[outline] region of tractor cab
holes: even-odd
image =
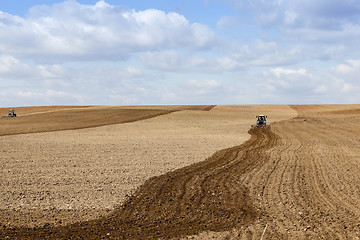
[[[257,124],[262,125],[262,124],[266,124],[266,117],[268,117],[264,115],[255,116],[257,117]]]

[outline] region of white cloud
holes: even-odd
[[[360,72],[360,60],[347,60],[346,63],[342,64],[337,65],[339,66],[334,67],[334,70],[338,73],[343,74],[347,74],[355,72]]]
[[[249,9],[255,13],[255,19],[259,20],[264,26],[279,26],[283,25],[285,28],[288,24],[289,27],[324,29],[331,30],[341,29],[344,23],[351,22],[355,18],[359,17],[360,13],[360,6],[356,0],[344,0],[340,2],[336,0],[319,0],[315,1],[311,0],[296,0],[288,1],[270,0],[266,1],[260,0],[253,0],[237,1],[233,0],[232,2],[240,9]]]
[[[38,92],[32,91],[19,91],[15,93],[18,97],[23,98],[32,98],[30,99],[37,98],[48,98],[61,97],[65,97],[69,94],[66,94],[65,92],[48,89],[49,90],[43,91],[36,91]]]
[[[328,92],[328,87],[325,86],[325,85],[321,85],[315,88],[314,93],[319,94],[325,93]]]
[[[242,70],[244,67],[244,63],[233,58],[229,57],[220,57],[214,58],[200,56],[189,53],[182,53],[177,51],[171,50],[172,51],[152,52],[147,52],[142,54],[140,58],[145,66],[160,70],[173,71],[178,72],[185,71],[198,72],[209,73]]]
[[[233,59],[230,61],[236,61],[238,66],[244,68],[244,67],[261,66],[274,66],[292,63],[298,61],[302,59],[301,48],[294,46],[289,46],[285,47],[280,45],[274,41],[265,41],[258,39],[252,42],[248,43],[241,44],[234,41],[226,43],[226,48],[224,48],[224,52],[228,56],[222,59]]]
[[[353,87],[352,85],[348,83],[344,83],[342,90],[345,92],[350,92],[354,89],[354,85]]]
[[[184,102],[187,104],[193,104],[195,101],[198,104],[212,104],[217,101],[221,101],[219,98],[224,94],[223,99],[227,95],[223,93],[227,91],[220,80],[210,79],[203,78],[205,79],[193,79],[187,80],[181,83],[175,88],[176,92],[176,100]]]
[[[219,82],[215,80],[188,80],[182,85],[189,88],[206,89],[213,89],[221,86],[220,82]]]
[[[337,1],[333,0],[296,0],[292,1],[272,0],[267,1],[257,0],[232,1],[241,6],[241,12],[237,15],[232,11],[211,21],[218,22],[214,31],[204,24],[189,21],[186,15],[154,9],[147,9],[142,11],[116,6],[100,1],[93,5],[85,5],[72,0],[57,4],[37,6],[31,9],[25,18],[0,12],[0,79],[1,83],[0,100],[2,105],[90,104],[179,104],[260,103],[347,103],[359,101],[360,85],[358,79],[360,72],[359,48],[357,41],[360,37],[359,8],[354,0]],[[207,7],[212,7],[210,0]]]
[[[216,25],[218,29],[223,30],[229,27],[232,27],[239,23],[239,21],[236,17],[232,16],[224,16],[222,17],[221,17],[219,21],[218,21]]]
[[[19,60],[12,56],[8,55],[0,55],[0,76],[4,77],[4,76],[8,77],[12,75],[16,76],[21,75],[26,73],[30,70],[28,66],[27,65],[20,62]]]
[[[269,70],[273,73],[279,78],[283,75],[297,74],[306,76],[307,74],[307,70],[305,68],[301,68],[297,70],[292,69],[278,68],[274,68]]]
[[[131,66],[129,66],[124,69],[123,74],[119,74],[124,76],[122,77],[130,78],[142,76],[143,74],[142,70],[139,69]]]
[[[62,66],[57,64],[53,64],[55,65],[40,65],[36,66],[35,70],[35,74],[37,74],[39,78],[43,79],[56,78],[63,77],[64,73],[64,70]]]
[[[0,43],[0,51],[9,55],[37,57],[39,60],[54,61],[70,58],[84,61],[89,60],[111,59],[118,60],[125,59],[129,54],[149,50],[179,48],[197,50],[211,48],[216,36],[207,26],[197,23],[190,23],[184,16],[174,12],[166,13],[160,10],[150,9],[142,11],[131,10],[113,6],[101,1],[94,5],[82,5],[74,1],[66,1],[66,2],[49,6],[39,6],[32,8],[28,17],[23,18],[0,12],[0,33],[2,37]]]
[[[24,91],[19,91],[15,94],[19,97],[26,98],[45,98],[43,97],[50,98],[65,97],[69,97],[67,96],[68,94],[66,93],[61,91],[57,91],[49,89],[43,92]]]
[[[218,58],[216,61],[216,68],[215,66],[216,71],[226,71],[241,70],[243,69],[245,64],[234,59],[235,58],[227,57],[221,57],[223,58]]]
[[[359,96],[360,88],[359,76],[360,74],[360,60],[358,59],[350,59],[352,60],[347,60],[340,64],[332,68],[332,70],[335,77],[336,75],[337,81],[338,89],[340,89],[344,92],[345,92],[349,99],[357,99],[357,101],[360,101],[360,94]]]
[[[179,71],[190,70],[192,71],[196,69],[202,70],[207,63],[207,59],[202,57],[194,56],[189,56],[186,54],[180,54],[179,52],[172,50],[168,51],[156,52],[147,52],[143,54],[140,58],[145,65],[152,68],[171,71]]]
[[[17,95],[20,97],[38,97],[39,95],[39,94],[29,91],[21,91],[17,92]]]
[[[249,12],[252,17],[248,24],[259,31],[262,35],[256,37],[268,42],[272,39],[277,42],[279,47],[277,51],[260,57],[256,62],[261,64],[267,62],[273,57],[278,64],[292,64],[313,59],[330,60],[341,60],[345,57],[350,58],[354,58],[358,57],[358,40],[360,37],[360,4],[355,0],[346,0],[342,1],[332,0],[301,0],[285,1],[271,0],[267,1],[259,0],[249,0],[241,1],[229,0],[236,6],[240,13]],[[296,56],[291,56],[285,53],[292,47],[302,48],[302,52]]]
[[[264,80],[262,84],[274,94],[279,94],[288,98],[292,98],[298,96],[302,96],[301,102],[313,95],[326,92],[326,89],[323,88],[324,83],[322,78],[325,76],[316,76],[309,74],[307,69],[303,68],[296,69],[284,68],[274,68],[264,72]]]
[[[347,60],[340,64],[339,64],[331,69],[334,75],[335,76],[342,81],[345,86],[347,83],[347,87],[343,88],[345,89],[350,89],[349,85],[350,86],[353,86],[353,89],[356,89],[356,87],[360,87],[359,77],[360,73],[360,60],[356,59],[351,59],[353,60]]]
[[[289,24],[289,25],[294,23],[297,18],[298,18],[298,14],[294,11],[286,10],[284,13],[284,20],[285,24]]]
[[[61,78],[65,76],[65,71],[62,66],[57,64],[51,65],[37,65],[33,66],[29,64],[25,64],[18,59],[12,56],[8,55],[0,55],[0,78],[11,80],[32,82],[33,81],[41,81],[49,79]]]
[[[279,103],[281,103],[282,99],[287,99],[287,103],[305,103],[309,104],[320,103],[356,103],[360,100],[360,96],[357,94],[360,90],[360,83],[342,72],[337,72],[338,67],[334,67],[332,71],[316,71],[303,68],[273,68],[265,71],[262,77],[262,81],[257,83],[257,88],[262,89],[271,97],[272,101],[276,101],[277,96],[279,99]],[[360,70],[356,72],[359,74]]]
[[[78,104],[86,104],[86,98],[80,94],[67,93],[65,92],[49,89],[45,90],[39,89],[33,90],[20,90],[16,91],[16,90],[4,92],[0,93],[0,100],[2,106],[14,106],[12,107],[21,106],[27,106],[48,105],[58,105],[59,103],[71,105]]]

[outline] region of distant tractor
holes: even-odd
[[[256,125],[252,125],[251,128],[251,129],[266,128],[270,128],[270,125],[267,125],[267,120],[266,122],[267,116],[263,115],[259,115],[255,117],[257,118],[257,120]]]
[[[14,110],[12,109],[11,108],[8,112],[8,114],[2,117],[16,117],[16,114]]]

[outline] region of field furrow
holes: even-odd
[[[66,227],[33,229],[27,228],[16,228],[12,230],[8,230],[7,235],[13,237],[20,233],[26,236],[36,235],[41,238],[54,237],[86,238],[93,237],[94,231],[97,237],[106,236],[111,236],[115,238],[134,239],[155,239],[161,237],[176,237],[189,235],[208,230],[221,231],[248,224],[255,220],[257,214],[249,198],[248,189],[239,182],[241,176],[267,160],[265,151],[277,144],[278,138],[269,129],[250,130],[252,138],[243,145],[219,151],[207,160],[148,180],[124,203],[122,207],[107,218],[75,224]]]
[[[360,186],[359,167],[359,138],[360,128],[358,127],[359,115],[340,115],[335,111],[324,109],[318,112],[310,106],[292,106],[299,113],[298,117],[291,120],[273,124],[273,129],[282,139],[283,144],[270,150],[270,160],[259,169],[255,169],[244,178],[243,184],[249,188],[251,197],[258,208],[263,211],[259,218],[253,239],[258,238],[262,227],[268,225],[265,236],[269,238],[292,239],[357,239],[360,235],[360,214],[359,210],[360,202],[359,190]]]
[[[271,129],[250,130],[251,137],[243,144],[218,151],[205,160],[148,179],[116,209],[108,215],[98,219],[57,226],[26,227],[3,227],[0,237],[50,239],[54,238],[67,239],[85,238],[144,239],[182,238],[203,239],[211,238],[220,239],[270,239],[360,239],[360,127],[360,111],[357,105],[338,105],[304,106],[298,105],[290,107],[299,114],[294,118],[273,123]],[[221,112],[247,109],[243,107],[238,109],[233,106],[221,109],[209,105],[201,110],[211,110],[213,116],[217,116],[220,122],[227,123]],[[172,113],[168,117],[174,121],[181,115]],[[221,138],[222,134],[217,134],[216,138]],[[2,137],[8,140],[16,139]],[[218,133],[216,128],[211,130]]]

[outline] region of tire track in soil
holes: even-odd
[[[280,138],[269,129],[249,130],[251,137],[248,141],[241,145],[219,151],[205,161],[182,168],[148,180],[121,206],[106,218],[59,227],[27,228],[21,228],[1,229],[0,238],[10,237],[12,239],[23,238],[40,239],[99,239],[104,238],[127,239],[143,239],[176,238],[199,233],[205,231],[222,231],[251,225],[259,215],[250,198],[248,189],[242,183],[241,179],[244,174],[262,165],[269,159],[267,151],[280,143]]]
[[[253,201],[256,208],[261,209],[258,219],[255,224],[243,228],[242,234],[247,234],[250,239],[258,239],[266,225],[268,226],[264,239],[360,239],[360,168],[359,157],[360,129],[358,125],[360,114],[342,115],[336,112],[330,112],[320,108],[311,109],[311,106],[292,106],[300,115],[294,119],[273,124],[272,129],[281,139],[281,143],[274,147],[268,152],[270,159],[261,166],[244,175],[241,183],[248,187],[250,197]]]

